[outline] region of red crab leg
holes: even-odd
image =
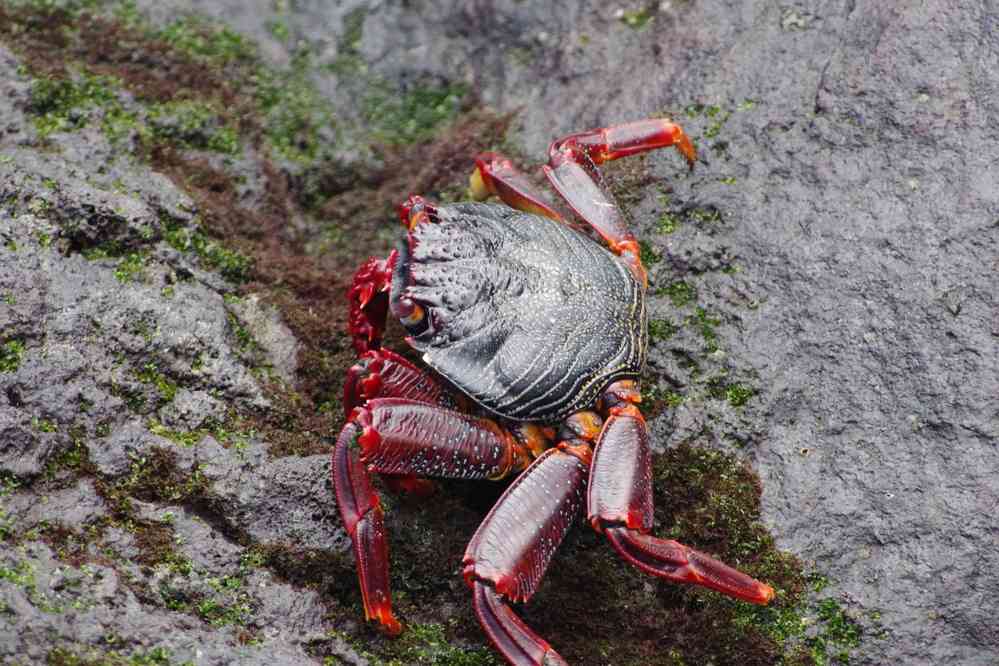
[[[368,470],[391,474],[441,476],[455,478],[498,478],[525,465],[528,457],[525,446],[494,422],[412,400],[394,398],[373,400],[355,410],[341,432],[332,455],[332,478],[339,510],[345,527],[352,540],[366,618],[380,622],[387,632],[394,635],[401,631],[401,625],[392,612],[388,567],[388,550],[382,510]]]
[[[388,310],[389,298],[388,292],[391,281],[392,268],[395,262],[397,254],[394,250],[387,259],[369,258],[358,270],[348,291],[349,311],[348,328],[356,351],[359,355],[380,347]]]
[[[571,417],[560,434],[564,437],[558,449],[549,449],[531,464],[504,493],[482,523],[467,548],[463,561],[465,579],[472,588],[476,614],[489,639],[510,664],[566,664],[564,660],[513,612],[507,601],[528,601],[536,590],[558,546],[581,513],[584,499],[584,486],[590,458],[590,449],[587,441],[599,432],[600,418],[594,413],[581,413]]]
[[[536,192],[525,174],[516,168],[510,159],[500,154],[492,152],[486,152],[479,155],[475,162],[476,166],[470,178],[470,193],[473,199],[481,201],[492,195],[498,196],[503,202],[516,209],[552,218],[558,220],[562,220],[561,215],[557,212]]]
[[[591,467],[588,495],[588,520],[597,531],[604,533],[612,545],[626,561],[649,574],[675,582],[697,584],[751,603],[766,604],[774,597],[772,588],[707,555],[675,541],[656,538],[648,534],[652,526],[653,508],[649,437],[644,420],[635,407],[614,407],[615,412],[606,422],[598,440]]]
[[[464,407],[464,403],[443,388],[439,382],[427,372],[418,368],[401,356],[387,349],[376,349],[365,353],[348,372],[344,388],[344,404],[347,417],[355,408],[374,398],[404,398],[448,408]],[[432,494],[435,485],[430,481],[411,474],[401,475],[382,474],[382,478],[393,492],[405,492],[423,496]]]
[[[571,134],[555,141],[550,148],[550,154],[570,152],[585,153],[595,165],[620,158],[675,145],[692,167],[696,159],[696,152],[692,143],[681,127],[665,119],[650,118],[628,123]]]
[[[675,145],[692,166],[697,156],[690,140],[679,126],[663,119],[647,119],[635,122],[573,134],[552,142],[549,151],[549,162],[544,168],[544,172],[555,189],[579,217],[592,226],[614,252],[626,260],[644,281],[645,271],[639,257],[639,247],[611,195],[597,183],[595,166],[607,161],[656,149]]]
[[[361,427],[349,421],[341,432],[334,450],[332,460],[332,478],[338,506],[344,525],[352,541],[366,619],[378,621],[390,635],[398,635],[403,627],[392,612],[388,570],[388,550],[381,507],[365,465],[361,462],[357,449],[357,440],[361,432]]]
[[[460,479],[499,479],[516,469],[525,467],[530,455],[513,434],[490,419],[478,417],[412,400],[397,398],[379,398],[354,411],[351,421],[364,427],[358,442],[361,446],[361,460],[373,471],[391,474],[413,474]]]

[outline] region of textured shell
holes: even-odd
[[[603,388],[616,379],[638,377],[644,365],[647,345],[645,293],[626,265],[600,244],[564,224],[495,204],[463,204],[438,207],[438,221],[420,225],[399,245],[400,254],[393,279],[393,299],[405,294],[429,310],[428,328],[411,340],[427,364],[488,410],[515,420],[554,420],[593,406]]]

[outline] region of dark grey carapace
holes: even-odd
[[[639,377],[645,362],[647,343],[645,291],[628,266],[600,244],[565,224],[496,204],[471,203],[437,207],[434,223],[418,225],[397,247],[399,255],[393,274],[390,304],[404,297],[422,306],[427,316],[408,328],[415,348],[421,351],[425,362],[489,411],[511,419],[553,421],[593,405],[604,388],[618,379]]]

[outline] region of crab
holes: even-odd
[[[475,202],[437,206],[414,194],[398,208],[406,232],[386,259],[370,258],[357,272],[349,291],[349,330],[360,361],[349,370],[343,394],[348,416],[332,454],[332,478],[339,512],[352,541],[365,614],[394,636],[403,629],[391,606],[387,536],[373,475],[380,475],[391,489],[427,492],[430,477],[498,480],[516,476],[472,537],[463,558],[463,577],[471,588],[475,613],[490,643],[512,665],[567,663],[517,615],[512,604],[531,599],[560,543],[582,514],[624,560],[647,574],[671,581],[700,585],[752,604],[767,604],[774,596],[773,588],[691,547],[652,535],[653,513],[650,436],[641,411],[638,381],[647,357],[647,277],[636,240],[599,176],[597,165],[610,160],[674,145],[692,168],[696,149],[681,127],[666,119],[649,119],[572,134],[552,142],[544,174],[567,207],[547,203],[510,159],[493,152],[477,156],[469,190]],[[409,334],[405,341],[422,355],[426,370],[382,346],[387,315],[396,317]],[[504,203],[484,203],[492,195]]]

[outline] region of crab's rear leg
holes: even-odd
[[[589,443],[599,432],[601,420],[594,412],[580,412],[569,418],[561,430],[559,448],[546,451],[508,488],[480,526],[467,549],[464,558],[464,577],[472,588],[476,614],[489,639],[508,662],[517,666],[528,664],[565,665],[565,661],[515,614],[508,602],[528,601],[536,590],[558,546],[581,513],[591,451]]]
[[[680,126],[664,119],[647,119],[640,121],[577,133],[557,140],[550,145],[549,162],[544,168],[544,172],[554,188],[580,218],[592,226],[614,252],[626,260],[640,279],[646,281],[646,274],[640,258],[638,242],[628,227],[611,194],[600,185],[596,166],[610,160],[675,145],[692,167],[697,156],[692,143]]]
[[[612,414],[606,421],[598,439],[591,466],[588,493],[588,520],[596,530],[604,534],[623,559],[646,573],[675,582],[700,585],[751,603],[767,604],[775,594],[771,587],[705,554],[675,541],[661,539],[650,535],[653,519],[653,506],[649,438],[644,419],[632,404],[611,407]]]
[[[339,436],[332,455],[332,478],[339,510],[345,527],[352,540],[366,617],[382,624],[389,634],[398,634],[402,626],[392,613],[388,566],[388,549],[382,509],[369,472],[405,476],[413,475],[471,479],[498,478],[524,467],[529,457],[528,448],[511,433],[488,419],[474,417],[415,400],[379,397],[355,409]]]

